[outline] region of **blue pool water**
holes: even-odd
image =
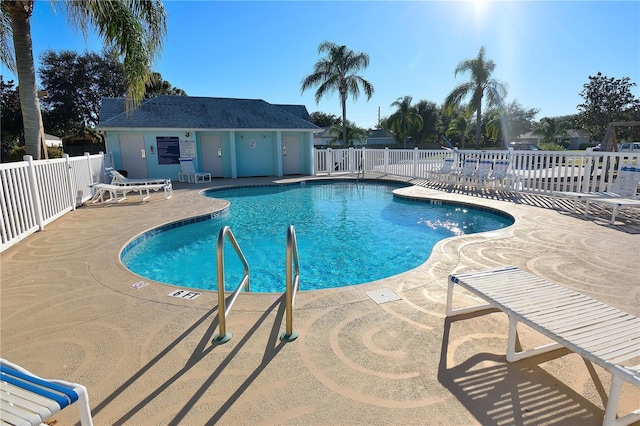
[[[437,242],[448,237],[505,228],[514,222],[510,216],[493,211],[474,208],[467,205],[437,204],[394,197],[391,191],[399,187],[387,184],[346,182],[312,183],[304,184],[237,188],[210,192],[206,196],[230,200],[230,208],[215,218],[165,229],[141,236],[123,251],[122,261],[132,271],[142,276],[159,282],[197,289],[217,290],[216,243],[219,231],[224,224],[230,227],[249,263],[251,292],[282,292],[285,288],[285,257],[287,228],[291,223],[295,227],[299,254],[301,290],[331,288],[368,282],[398,274],[416,267],[425,262]],[[235,289],[243,276],[243,268],[228,239],[225,243],[225,285],[228,291]]]

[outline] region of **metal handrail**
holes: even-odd
[[[286,251],[286,331],[281,335],[281,339],[287,341],[292,341],[296,339],[298,335],[293,330],[293,306],[296,294],[299,288],[299,267],[297,243],[294,226],[290,225],[287,230]]]
[[[249,278],[250,273],[248,264],[245,257],[236,240],[231,230],[228,226],[224,226],[219,232],[216,246],[217,264],[218,300],[219,333],[213,339],[219,343],[224,343],[231,339],[232,334],[226,331],[226,317],[236,299],[244,286],[245,291],[250,291]],[[225,301],[224,268],[224,236],[228,237],[244,266],[244,275],[233,294],[228,306],[225,309],[226,299]]]

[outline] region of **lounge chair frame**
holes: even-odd
[[[475,312],[498,309],[507,314],[509,319],[509,327],[506,360],[511,362],[565,347],[603,368],[612,375],[610,390],[602,425],[627,425],[640,420],[640,408],[620,418],[616,418],[622,383],[625,381],[640,387],[640,365],[625,365],[640,358],[640,318],[556,284],[513,266],[508,266],[481,272],[449,275],[447,292],[446,315],[450,317]],[[535,348],[517,352],[516,347],[518,321],[523,323],[555,341]],[[452,307],[454,285],[460,286],[484,300],[485,304],[456,309]]]
[[[48,380],[37,376],[23,368],[4,359],[0,359],[1,380],[0,385],[0,400],[1,404],[0,417],[1,424],[40,425],[56,413],[75,403],[78,407],[81,426],[93,426],[89,404],[87,388],[82,385],[61,380]]]

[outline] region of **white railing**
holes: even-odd
[[[71,157],[65,154],[63,158],[57,159],[34,161],[31,156],[25,156],[24,161],[11,163],[0,164],[0,210],[1,214],[0,227],[0,253],[32,233],[43,229],[45,225],[80,205],[92,197],[90,184],[102,181],[105,161],[110,159],[102,154]]]
[[[510,160],[510,171],[518,177],[521,184],[520,191],[550,194],[554,191],[606,191],[613,181],[615,172],[623,165],[640,165],[640,153],[624,153],[580,151],[522,151],[502,150],[490,151],[474,150],[454,151],[413,149],[409,150],[352,148],[348,149],[328,149],[315,150],[315,174],[358,173],[359,159],[363,159],[364,173],[377,173],[412,178],[429,179],[442,165],[445,158],[454,158],[459,168],[468,156],[484,160]]]

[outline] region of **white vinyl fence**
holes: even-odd
[[[57,159],[34,161],[31,156],[25,156],[24,161],[4,164],[0,164],[0,208],[1,218],[0,222],[1,252],[5,250],[32,233],[43,229],[45,225],[80,205],[92,197],[90,184],[101,181],[106,160],[110,165],[109,158],[102,154],[71,157],[65,154],[63,158]]]
[[[459,168],[467,157],[491,161],[510,160],[510,172],[519,177],[520,186],[518,191],[550,194],[554,191],[607,191],[614,180],[618,169],[623,166],[640,166],[640,153],[601,152],[585,151],[515,151],[511,150],[491,151],[473,150],[455,151],[414,149],[410,150],[370,149],[365,148],[335,149],[328,149],[315,150],[315,174],[356,173],[360,172],[381,174],[428,180],[441,168],[446,158],[453,159]]]

